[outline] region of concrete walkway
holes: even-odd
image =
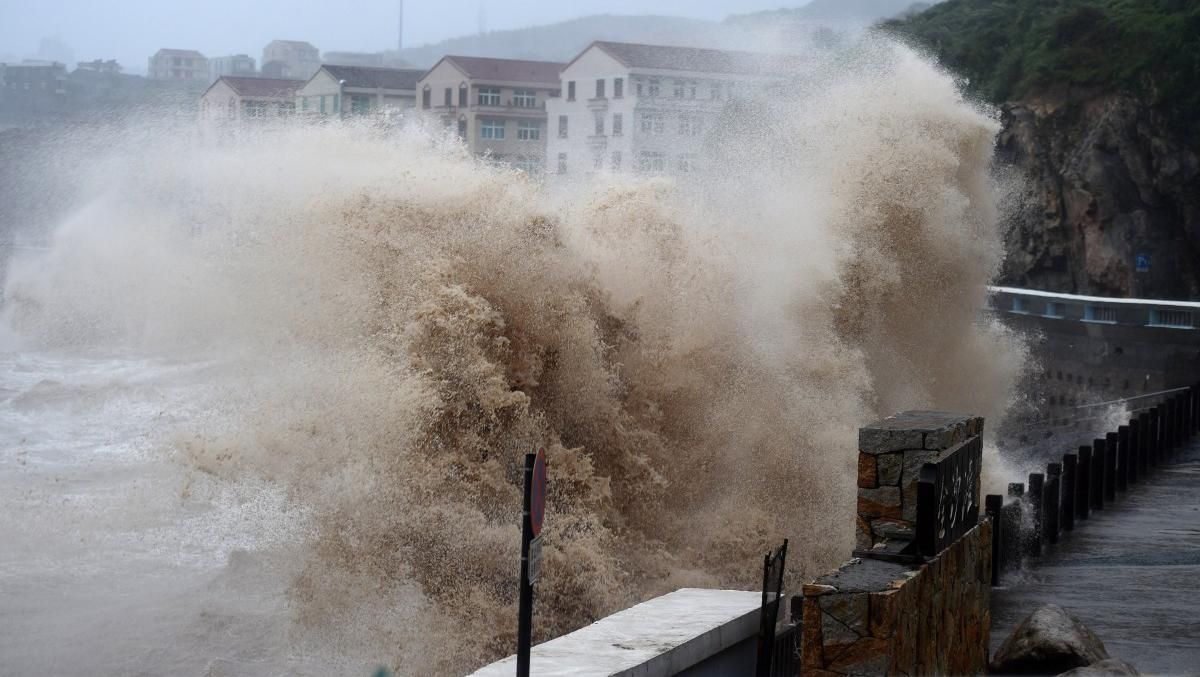
[[[1089,520],[1077,524],[1074,532],[1064,532],[1058,545],[1046,547],[1042,557],[1028,561],[1025,570],[1008,574],[993,594],[992,653],[1019,622],[1040,604],[1055,603],[1072,611],[1103,640],[1112,656],[1129,661],[1144,674],[1200,675],[1200,445],[1194,445],[1170,463],[1160,467],[1119,498],[1112,508],[1093,514]]]

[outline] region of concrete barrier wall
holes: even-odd
[[[984,427],[982,418],[945,412],[905,412],[865,427],[860,432],[858,511],[856,529],[860,556],[803,588],[801,655],[804,675],[886,675],[978,674],[986,670],[990,627],[991,525],[985,518],[930,559],[914,554],[919,474],[924,463],[936,463],[978,441]],[[974,484],[964,494],[979,505],[979,467],[972,468]]]

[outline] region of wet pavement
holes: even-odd
[[[1046,546],[1040,558],[1028,560],[1024,570],[1007,574],[1001,587],[993,588],[992,621],[992,652],[996,650],[1020,620],[1041,604],[1054,603],[1070,610],[1101,638],[1112,656],[1132,662],[1144,675],[1200,675],[1200,445],[1195,444],[1118,497],[1115,503],[1076,526],[1074,532],[1063,532],[1058,545]]]

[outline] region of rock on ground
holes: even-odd
[[[1122,660],[1110,658],[1085,667],[1076,668],[1062,674],[1057,677],[1137,677],[1141,674],[1130,664]]]
[[[1055,675],[1105,661],[1110,657],[1101,640],[1070,613],[1056,605],[1044,605],[1023,620],[1006,640],[993,658],[991,672],[995,674],[1016,675]]]

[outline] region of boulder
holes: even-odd
[[[991,667],[991,673],[1010,675],[1055,675],[1078,668],[1089,666],[1111,658],[1100,639],[1071,614],[1057,605],[1044,605],[1023,620],[1005,641],[995,655]]]
[[[1110,658],[1085,667],[1076,668],[1062,674],[1057,677],[1137,677],[1141,674],[1130,664],[1122,660]]]

